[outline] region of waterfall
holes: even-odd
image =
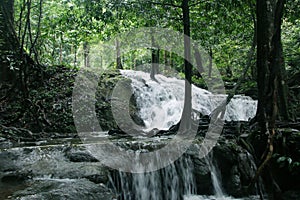
[[[217,169],[213,163],[212,158],[209,157],[211,156],[206,156],[206,161],[209,167],[211,174],[212,181],[214,189],[215,194],[217,198],[224,198],[224,192],[223,194],[220,178],[220,174],[217,170]]]
[[[195,182],[193,174],[193,164],[191,160],[187,157],[183,157],[173,163],[162,169],[156,171],[144,173],[136,173],[114,172],[112,179],[113,184],[115,189],[119,195],[117,199],[126,200],[182,200],[184,197],[184,195],[188,195],[195,194]],[[137,163],[137,167],[140,167],[139,164]]]
[[[179,122],[183,108],[184,100],[184,80],[178,79],[174,77],[171,78],[158,74],[155,81],[151,79],[149,73],[139,71],[125,70],[121,70],[122,75],[132,80],[132,86],[136,99],[137,105],[140,110],[140,116],[144,121],[147,129],[151,129],[155,128],[162,129],[167,129],[171,126]],[[250,97],[246,96],[236,95],[226,107],[225,119],[228,121],[247,121],[255,116],[257,101],[252,100]],[[205,90],[192,85],[192,108],[204,115],[208,115],[227,97],[224,95],[217,95]]]
[[[225,198],[224,191],[223,193],[220,177],[221,177],[219,172],[216,167],[214,162],[213,161],[213,152],[209,153],[211,154],[207,154],[204,158],[206,163],[207,164],[211,174],[211,177],[214,190],[215,195],[217,199],[223,199]],[[200,148],[197,144],[196,147],[197,145],[200,150]],[[204,148],[206,151],[205,147]]]
[[[202,196],[196,195],[196,186],[193,170],[193,163],[187,156],[183,156],[175,162],[162,169],[145,173],[128,173],[116,171],[112,174],[111,181],[116,192],[119,194],[118,199],[123,200],[203,200],[212,199],[225,200],[233,199],[223,194],[219,171],[213,160],[213,155],[210,154],[204,158],[211,173],[211,178],[213,186],[215,192],[214,196]],[[149,74],[141,71],[121,70],[121,74],[125,77],[131,79],[131,86],[133,90],[140,117],[144,121],[147,131],[154,128],[161,129],[168,129],[173,125],[178,123],[182,113],[184,102],[184,87],[185,81],[174,77],[167,77],[159,74],[155,77],[156,81],[151,79]],[[236,95],[226,107],[225,120],[230,121],[247,121],[255,116],[257,102],[249,97],[240,95]],[[218,95],[192,85],[192,108],[196,111],[204,115],[209,115],[220,103],[226,99],[226,95]],[[143,167],[138,160],[134,164],[136,168]]]

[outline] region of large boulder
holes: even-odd
[[[74,180],[70,179],[60,179],[62,180],[56,179],[58,180],[43,180],[35,181],[32,185],[24,190],[19,191],[14,193],[11,199],[20,200],[41,200],[39,199],[48,200],[76,200],[80,199],[101,200],[111,200],[116,199],[112,191],[102,184],[95,184],[87,180],[83,179],[78,179]]]
[[[214,188],[212,176],[212,168],[214,167],[216,170],[217,176],[219,176],[219,181],[224,193],[227,195],[238,197],[246,196],[247,195],[244,190],[250,183],[251,179],[255,175],[256,167],[254,160],[250,153],[249,153],[238,144],[236,140],[232,139],[228,140],[228,139],[221,138],[217,145],[203,158],[199,158],[199,148],[195,148],[195,145],[191,145],[188,151],[187,150],[187,155],[191,156],[194,166],[194,173],[196,181],[197,193],[203,195],[211,195],[215,193]],[[255,191],[250,191],[251,194],[256,194]]]
[[[109,172],[108,168],[102,164],[87,152],[79,148],[75,147],[65,152],[66,147],[60,146],[55,147],[35,148],[27,148],[11,150],[7,152],[0,152],[0,179],[5,182],[9,181],[10,182],[14,180],[26,180],[31,177],[34,178],[44,177],[60,179],[71,179],[86,178],[94,182],[106,184],[108,182]]]

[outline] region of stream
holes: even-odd
[[[142,200],[146,199],[153,200],[176,200],[180,199],[189,200],[203,200],[214,199],[218,200],[249,199],[259,199],[257,195],[243,198],[234,198],[226,195],[222,188],[221,176],[216,167],[211,154],[203,158],[210,171],[214,195],[197,195],[197,191],[194,164],[195,160],[190,156],[196,153],[199,146],[198,144],[192,144],[193,149],[175,162],[164,168],[153,172],[133,174],[110,169],[105,166],[95,159],[86,149],[87,144],[82,144],[79,139],[70,138],[60,139],[59,144],[52,144],[56,141],[43,141],[37,142],[34,147],[32,143],[14,144],[8,149],[1,149],[0,158],[1,158],[0,177],[0,199],[91,199],[100,199]],[[173,137],[161,137],[152,139],[146,138],[129,139],[112,138],[116,145],[126,146],[131,150],[139,148],[139,151],[145,151],[166,144]]]
[[[24,200],[35,199],[88,199],[107,200],[111,199],[126,200],[204,200],[259,199],[256,188],[248,197],[234,198],[230,195],[242,196],[242,186],[247,184],[248,179],[253,176],[256,169],[253,159],[245,150],[233,144],[225,138],[222,145],[217,144],[213,150],[204,157],[200,156],[201,139],[197,138],[191,144],[187,151],[174,162],[161,169],[142,173],[133,173],[121,171],[107,167],[97,157],[95,153],[90,151],[94,145],[107,145],[108,141],[126,152],[133,152],[136,157],[145,153],[153,152],[164,147],[173,139],[175,135],[149,137],[145,136],[129,137],[108,135],[106,131],[93,134],[96,139],[94,143],[82,142],[86,139],[75,137],[69,138],[45,139],[40,141],[12,142],[0,139],[0,199],[20,199]],[[152,81],[148,73],[126,70],[122,70],[122,75],[132,80],[131,86],[135,95],[140,117],[145,122],[145,130],[157,129],[166,130],[179,122],[183,107],[184,95],[184,81],[174,78],[170,78],[160,75],[156,76],[157,81]],[[246,96],[239,95],[234,97],[227,107],[225,117],[226,121],[246,121],[252,118],[255,114],[257,102]],[[210,114],[226,96],[213,94],[208,91],[193,86],[193,109],[205,115]],[[132,165],[135,169],[146,170],[155,164],[154,162],[142,163],[138,159]],[[163,160],[159,155],[154,159],[158,162]]]

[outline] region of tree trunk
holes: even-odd
[[[286,121],[289,120],[288,107],[287,99],[288,93],[288,88],[286,84],[286,73],[284,64],[283,49],[281,39],[281,29],[283,13],[284,8],[285,0],[278,0],[276,8],[275,18],[274,25],[274,35],[272,41],[272,46],[273,48],[271,54],[271,59],[274,59],[271,63],[275,69],[275,73],[277,74],[278,96],[279,104],[278,103],[279,112],[279,116]]]
[[[266,100],[267,89],[269,77],[269,69],[268,60],[270,49],[270,41],[272,36],[270,31],[272,26],[273,26],[273,22],[271,16],[270,9],[268,6],[267,0],[257,0],[257,7],[256,11],[257,19],[257,74],[258,96],[258,101],[257,118],[259,122],[261,129],[263,135],[267,131],[266,122],[266,106],[268,102]]]
[[[10,69],[10,62],[12,58],[16,56],[15,54],[20,51],[19,50],[19,45],[17,37],[15,32],[14,25],[14,0],[1,0],[0,3],[0,50],[1,54],[0,61],[2,67],[0,69],[0,74],[1,82],[4,81],[10,81],[12,80],[14,75]]]
[[[248,53],[247,57],[247,61],[246,66],[250,67],[251,69],[251,79],[253,79],[255,78],[257,73],[255,64],[253,63],[255,52],[255,48],[257,44],[257,24],[255,16],[255,12],[252,17],[253,18],[253,22],[254,30],[252,44]]]
[[[117,69],[123,69],[121,58],[121,56],[120,43],[118,39],[116,39],[116,52],[117,56],[116,54]]]
[[[18,86],[21,91],[26,98],[28,91],[27,85],[28,77],[28,70],[30,66],[35,64],[31,58],[24,52],[23,47],[20,43],[19,39],[16,33],[14,25],[14,0],[1,0],[0,3],[0,50],[1,54],[0,61],[1,67],[0,71],[1,81],[7,81],[15,86]],[[17,74],[18,76],[18,82],[17,79]],[[9,70],[12,68],[14,70]]]
[[[209,66],[208,73],[208,77],[211,78],[212,70],[212,61],[213,53],[211,47],[209,50]]]
[[[174,53],[170,52],[170,62],[169,60],[170,64],[170,68],[172,68],[174,65],[173,54]]]
[[[164,53],[164,66],[165,64],[164,68],[165,72],[168,72],[170,67],[170,60],[169,56],[170,56],[169,52],[165,50]]]
[[[74,66],[77,66],[77,45],[74,45]]]
[[[151,65],[152,63],[150,75],[151,79],[156,80],[155,77],[155,75],[159,73],[159,50],[155,42],[154,36],[152,34],[151,39],[152,44],[151,55],[151,60],[152,58]]]
[[[90,67],[90,61],[89,56],[90,46],[88,42],[84,42],[83,46],[84,54],[84,67],[88,67],[86,68]]]
[[[253,40],[250,52],[249,53],[251,52],[252,56],[250,57],[253,57],[255,52],[255,48],[257,44],[257,23],[255,10],[255,6],[251,0],[249,1],[248,2],[249,6],[251,10],[251,15],[253,22],[254,32],[253,36]],[[251,79],[254,80],[256,79],[257,75],[257,69],[255,65],[251,63],[252,59],[248,57],[247,65],[250,64],[251,66]]]
[[[279,86],[281,83],[281,70],[283,67],[283,57],[281,39],[281,27],[285,0],[272,1],[266,0],[257,0],[257,49],[258,93],[258,103],[257,118],[259,122],[262,134],[268,133],[268,142],[266,150],[262,156],[263,162],[258,168],[257,172],[250,185],[256,182],[260,174],[267,165],[272,157],[274,150],[273,140],[276,135],[275,122],[278,116],[278,108]],[[266,186],[277,186],[275,187],[267,187],[270,199],[281,199],[281,191],[277,184],[271,183],[267,183]]]
[[[190,25],[189,4],[189,0],[182,0],[182,11],[183,15],[184,37],[184,53],[185,61],[184,59],[185,75],[185,93],[184,106],[181,119],[181,122],[184,122],[183,126],[185,130],[189,130],[191,127],[191,115],[192,107],[191,100],[192,94],[191,89],[191,85],[192,67],[189,61],[191,60],[191,51],[190,30]]]

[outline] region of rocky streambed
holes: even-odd
[[[247,138],[247,134],[238,136],[226,133],[229,129],[233,132],[232,126],[225,127],[225,131],[214,148],[207,156],[201,157],[199,150],[203,140],[199,133],[185,153],[177,160],[166,167],[157,171],[139,174],[133,174],[119,171],[105,166],[88,150],[89,145],[75,135],[67,138],[57,137],[39,140],[14,140],[1,138],[0,143],[0,199],[89,199],[106,200],[113,199],[128,200],[151,199],[173,200],[182,199],[208,199],[217,198],[219,194],[221,199],[249,199],[258,198],[258,193],[265,194],[264,184],[259,181],[252,190],[246,192],[245,189],[254,175],[256,170],[255,160],[242,141]],[[108,133],[98,133],[103,137],[119,147],[131,152],[145,153],[152,152],[164,147],[173,139],[174,135],[170,134],[148,137],[131,137],[124,135],[108,135]],[[299,195],[295,189],[285,194],[285,199],[293,199]]]
[[[101,199],[105,200],[112,199],[125,199],[123,188],[118,186],[120,179],[123,175],[116,170],[109,168],[100,163],[86,148],[88,144],[83,144],[79,138],[63,138],[59,139],[46,141],[30,141],[19,144],[6,141],[2,141],[0,156],[0,195],[2,199]],[[223,169],[229,173],[223,177],[225,182],[229,180],[230,184],[224,187],[232,192],[227,194],[241,195],[241,188],[243,181],[247,181],[253,174],[255,169],[250,157],[247,153],[240,149],[236,149],[231,143],[225,147],[217,146],[214,151],[216,161],[225,164],[227,168]],[[191,183],[196,190],[190,192],[205,194],[214,194],[213,184],[211,178],[211,173],[208,165],[204,158],[199,159],[197,139],[196,141],[183,156],[190,159],[188,173],[192,173],[193,179]],[[167,144],[172,137],[138,138],[139,139],[127,138],[119,138],[116,136],[106,136],[111,138],[117,145],[132,151],[152,151]],[[171,176],[171,179],[182,175],[178,166],[182,165],[182,158],[174,163],[176,173]],[[128,182],[132,181],[132,176],[126,176]],[[134,188],[126,188],[130,190]]]

